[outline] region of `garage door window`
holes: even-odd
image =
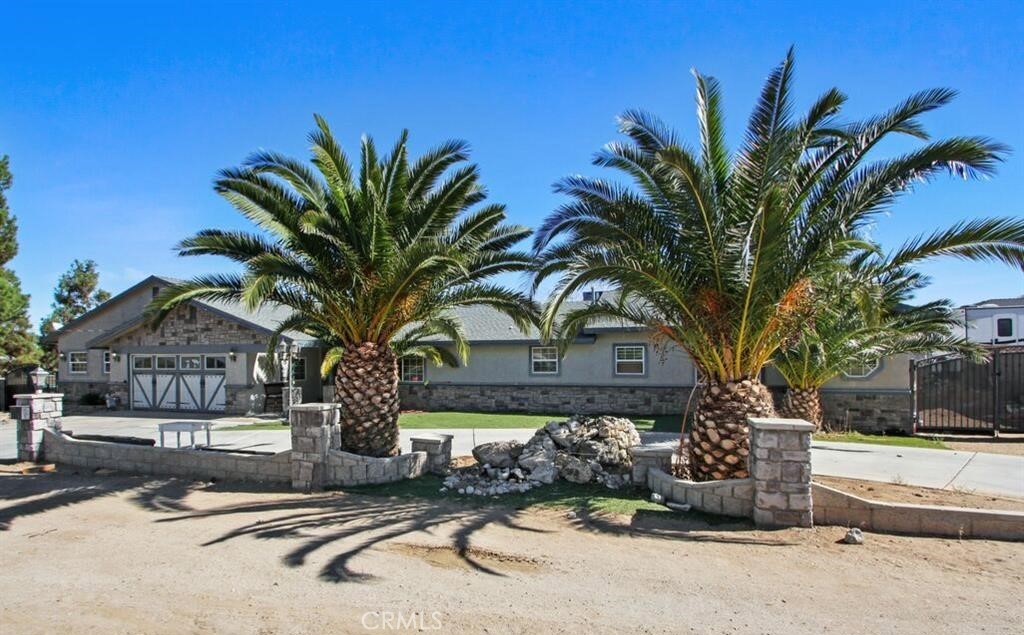
[[[136,370],[151,370],[153,367],[153,362],[152,358],[147,356],[148,357],[133,357],[133,368]]]
[[[182,356],[180,359],[180,368],[183,370],[197,370],[201,369],[201,360],[199,356]]]
[[[174,370],[176,367],[176,358],[172,356],[161,356],[157,358],[157,368],[165,370]]]
[[[226,359],[222,356],[207,356],[205,359],[205,366],[207,370],[218,370],[226,368]]]

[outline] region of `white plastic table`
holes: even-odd
[[[190,436],[190,443],[188,447],[196,448],[195,433],[201,430],[205,430],[206,434],[206,445],[208,448],[211,444],[210,427],[210,422],[206,421],[198,421],[194,422],[171,422],[158,424],[160,436],[160,446],[165,447],[164,432],[176,432],[176,446],[181,449],[181,432],[188,432]]]

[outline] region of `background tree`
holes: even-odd
[[[476,206],[486,199],[475,165],[465,165],[469,152],[465,142],[449,141],[410,163],[404,131],[388,155],[380,158],[371,138],[362,139],[358,176],[322,117],[316,116],[317,128],[310,134],[313,167],[272,152],[256,152],[240,168],[221,171],[215,190],[262,230],[260,234],[209,229],[179,243],[180,255],[222,255],[243,265],[243,274],[200,277],[165,289],[151,304],[149,314],[156,325],[176,306],[193,298],[239,301],[251,309],[268,302],[289,307],[293,312],[278,330],[299,329],[331,345],[322,369],[325,375],[334,370],[337,399],[342,403],[342,444],[346,450],[373,457],[398,454],[398,353],[410,353],[453,364],[468,359],[468,345],[452,308],[482,304],[503,311],[525,330],[536,315],[528,296],[487,282],[494,274],[531,269],[531,255],[511,249],[531,232],[523,227],[505,224],[505,207],[495,204]],[[453,343],[450,349],[425,343],[424,338],[439,335]]]
[[[745,476],[749,446],[746,417],[775,414],[771,394],[758,377],[778,349],[798,333],[801,323],[814,317],[815,282],[865,245],[865,228],[914,185],[948,172],[962,178],[991,174],[1006,148],[983,137],[958,137],[930,142],[901,156],[873,161],[868,158],[880,141],[897,134],[928,140],[919,116],[950,102],[954,91],[939,89],[918,93],[884,114],[844,125],[836,119],[846,98],[837,88],[826,91],[802,117],[794,117],[791,94],[793,61],[792,50],[766,80],[738,153],[731,154],[726,146],[719,87],[715,79],[696,73],[699,147],[693,151],[656,117],[632,110],[620,117],[620,130],[630,141],[611,143],[594,159],[597,166],[615,168],[635,186],[579,176],[565,178],[555,188],[572,199],[547,218],[533,242],[540,261],[535,286],[555,275],[558,279],[542,318],[542,330],[565,346],[580,329],[596,319],[610,317],[646,325],[687,352],[707,385],[698,404],[690,437],[690,471],[699,480]],[[613,283],[622,293],[561,316],[561,305],[579,288]],[[1024,220],[1010,221],[1019,239],[988,247],[993,256],[1018,265],[1024,261]]]
[[[868,251],[857,255],[830,276],[816,284],[814,319],[802,324],[798,337],[777,351],[772,363],[787,381],[788,389],[780,407],[781,416],[805,419],[820,427],[823,417],[820,390],[827,382],[854,367],[872,365],[885,358],[903,354],[946,352],[958,352],[978,362],[984,358],[985,350],[962,336],[962,318],[949,300],[941,300],[912,306],[913,296],[930,282],[911,265],[935,256],[952,255],[972,260],[986,260],[999,253],[990,249],[1020,241],[1019,221],[973,221],[911,241],[886,258],[877,251]]]
[[[12,184],[12,176],[9,169],[9,159],[6,155],[0,158],[0,373],[6,372],[11,366],[38,362],[40,355],[38,344],[33,334],[28,312],[29,296],[22,292],[18,277],[7,265],[17,255],[17,224],[16,219],[9,210],[5,194]]]
[[[61,275],[54,291],[54,300],[51,306],[51,313],[43,319],[40,325],[40,334],[45,336],[109,299],[111,294],[99,287],[99,274],[96,262],[92,260],[81,261],[76,259],[72,263],[67,272]],[[45,347],[44,359],[49,368],[56,368],[56,351],[51,344]]]

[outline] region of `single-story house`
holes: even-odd
[[[508,317],[482,306],[462,309],[459,315],[471,347],[469,364],[461,367],[437,367],[419,358],[402,358],[399,363],[401,404],[404,409],[660,415],[683,413],[698,378],[691,359],[675,345],[656,340],[647,328],[608,322],[585,330],[561,358],[554,347],[541,343],[538,332],[522,333]],[[143,322],[142,312],[151,299],[174,280],[153,275],[51,334],[59,354],[58,386],[75,403],[88,393],[115,394],[131,409],[247,412],[264,389],[255,368],[257,356],[266,352],[269,335],[287,313],[267,307],[253,313],[234,303],[192,301],[176,309],[155,332]],[[830,383],[823,392],[827,418],[836,421],[847,421],[866,429],[910,428],[909,358],[894,358],[860,369]],[[295,383],[302,388],[302,401],[333,400],[333,380],[323,382],[318,375],[323,353],[321,343],[301,333],[287,332],[283,339],[297,344],[301,354],[295,366]],[[780,376],[768,369],[764,379],[771,387],[784,387]]]

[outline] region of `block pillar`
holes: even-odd
[[[445,475],[449,473],[449,465],[451,461],[453,435],[428,433],[415,436],[411,438],[412,452],[422,451],[427,453],[427,470],[431,473],[439,475]]]
[[[14,395],[15,405],[10,408],[10,412],[16,423],[17,457],[19,461],[38,461],[42,459],[42,445],[43,429],[49,429],[56,433],[60,432],[62,425],[63,393],[31,393]]]
[[[331,447],[332,432],[339,423],[340,404],[315,403],[293,405],[289,412],[289,420],[291,435],[291,474],[292,488],[302,492],[319,491],[323,489],[327,478],[327,462],[328,452]]]
[[[811,527],[813,520],[811,490],[811,436],[815,427],[806,421],[795,419],[763,418],[749,418],[748,422],[750,433],[750,473],[754,481],[754,504],[753,515],[756,526],[767,528],[790,527]]]
[[[676,448],[669,446],[637,446],[632,448],[633,465],[631,474],[633,485],[646,486],[647,482],[647,475],[650,468],[656,468],[667,474],[672,475],[672,461]]]

